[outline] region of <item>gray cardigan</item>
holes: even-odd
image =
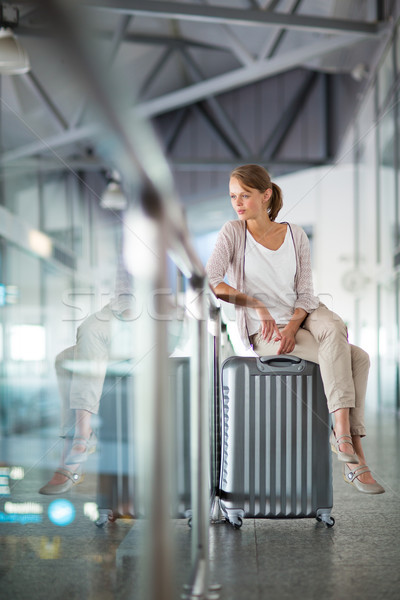
[[[246,234],[246,222],[237,220],[227,222],[220,231],[212,254],[206,265],[206,270],[210,284],[215,287],[224,280],[225,275],[227,275],[229,284],[240,292],[244,292],[244,261]],[[294,243],[296,258],[295,288],[297,295],[294,308],[303,308],[308,314],[320,305],[318,298],[314,295],[313,288],[309,243],[307,236],[303,229],[296,225],[288,224]],[[237,324],[240,336],[246,347],[250,347],[246,318],[246,312],[244,307],[236,306]]]

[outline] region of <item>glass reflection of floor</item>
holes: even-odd
[[[37,493],[41,486],[46,483],[57,466],[61,448],[61,441],[47,431],[3,437],[1,442],[2,452],[0,466],[0,526],[1,539],[0,550],[0,597],[15,600],[26,598],[31,600],[76,598],[113,599],[138,597],[139,570],[144,546],[142,536],[145,525],[144,521],[130,518],[120,518],[100,529],[94,523],[98,515],[96,501],[99,453],[90,456],[85,466],[84,480],[62,496],[47,496]],[[190,531],[186,519],[173,521],[175,531],[179,532],[179,542],[175,548],[179,569],[177,586],[180,590],[190,575]]]
[[[335,525],[331,530],[311,519],[279,520],[246,519],[240,531],[226,525],[212,525],[210,532],[211,581],[222,585],[220,600],[284,600],[321,598],[325,600],[347,598],[367,600],[381,598],[397,600],[400,590],[400,463],[399,417],[394,414],[368,417],[365,444],[366,454],[377,478],[386,487],[386,493],[380,496],[362,495],[343,481],[339,462],[333,456],[334,508]],[[0,549],[0,598],[16,600],[91,599],[102,600],[138,598],[139,565],[143,547],[143,521],[119,519],[103,529],[97,528],[93,522],[96,494],[96,454],[88,460],[85,480],[63,497],[73,505],[75,515],[69,526],[57,525],[50,520],[48,510],[55,497],[38,495],[38,490],[49,477],[58,457],[58,447],[46,454],[46,469],[40,459],[48,450],[50,437],[46,435],[20,435],[2,439],[2,457],[15,457],[12,467],[25,467],[7,475],[0,471],[0,486],[4,490],[8,481],[11,485],[11,496],[0,497],[0,511],[2,515]],[[191,532],[185,519],[173,521],[176,534],[176,567],[179,591],[189,572]],[[6,502],[31,512],[33,517],[41,517],[40,522],[7,522]],[[68,505],[58,511],[59,518],[68,519]]]

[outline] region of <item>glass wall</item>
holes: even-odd
[[[399,127],[398,110],[399,88],[399,45],[397,32],[392,44],[388,47],[375,76],[372,88],[364,101],[353,129],[355,143],[354,154],[357,182],[354,201],[357,208],[355,219],[355,228],[357,244],[356,259],[362,282],[358,299],[358,314],[357,327],[359,343],[369,351],[371,358],[370,405],[392,410],[399,409],[399,323],[398,288],[399,276],[395,258],[399,243]]]
[[[78,173],[52,166],[48,171],[43,167],[34,174],[21,166],[3,170],[1,179],[0,240],[0,533],[4,542],[0,550],[1,575],[0,590],[7,597],[19,598],[19,590],[33,598],[79,596],[85,598],[156,598],[160,595],[141,591],[155,581],[148,568],[155,553],[167,567],[172,589],[184,591],[198,564],[203,564],[197,555],[205,552],[203,532],[208,532],[209,500],[216,492],[220,458],[214,434],[219,426],[219,405],[205,406],[218,387],[217,342],[218,323],[200,319],[199,307],[201,294],[192,292],[192,304],[186,306],[189,283],[159,243],[159,230],[149,225],[129,194],[125,210],[102,207],[101,198],[107,182],[102,170]],[[203,374],[206,402],[192,402],[200,393],[199,371]],[[207,514],[199,529],[200,492]],[[36,589],[30,594],[32,573],[42,575]],[[154,486],[163,490],[164,496],[150,495]],[[198,338],[203,343],[201,354],[192,340]],[[45,591],[55,582],[54,595]],[[193,530],[188,527],[188,518],[193,519]]]

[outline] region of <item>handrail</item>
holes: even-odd
[[[131,190],[135,196],[140,195],[140,202],[145,213],[151,218],[164,223],[167,234],[167,245],[177,256],[180,267],[186,275],[204,277],[205,273],[203,265],[191,243],[183,213],[173,181],[172,173],[153,129],[148,121],[137,114],[135,110],[123,111],[116,101],[123,93],[121,82],[111,81],[103,75],[109,71],[105,65],[99,66],[99,56],[92,57],[81,29],[80,6],[58,0],[44,0],[50,16],[53,20],[60,40],[68,49],[68,54],[88,91],[102,111],[105,125],[116,137],[117,147],[111,144],[101,150],[110,165],[117,166],[127,184],[132,186]],[[137,175],[140,179],[142,190],[137,190]],[[135,136],[129,136],[128,131],[135,131]]]
[[[209,496],[208,492],[209,472],[209,424],[206,346],[208,309],[204,296],[208,293],[212,311],[218,311],[219,303],[210,291],[204,268],[192,245],[181,207],[178,202],[171,172],[151,126],[133,111],[129,111],[129,123],[125,122],[128,114],[122,112],[115,99],[119,97],[118,87],[105,78],[106,68],[100,69],[97,60],[93,61],[84,39],[76,11],[80,7],[52,0],[46,0],[45,3],[60,41],[64,44],[90,94],[103,113],[104,124],[114,136],[114,144],[103,145],[102,153],[112,166],[117,166],[133,197],[138,197],[142,210],[157,231],[153,231],[150,247],[160,259],[147,273],[142,274],[141,284],[145,294],[165,282],[166,267],[164,257],[168,250],[173,253],[176,263],[188,277],[191,290],[195,295],[194,304],[198,314],[194,329],[197,348],[191,370],[191,397],[193,417],[191,426],[193,455],[193,532],[192,555],[194,570],[192,577],[192,593],[199,597],[208,597],[209,586],[208,559]],[[159,378],[147,385],[146,420],[148,432],[154,434],[154,447],[148,448],[147,464],[149,468],[150,528],[148,578],[144,586],[147,600],[172,600],[175,595],[169,554],[166,550],[171,541],[165,508],[168,496],[168,443],[172,440],[167,403],[162,401],[167,379],[167,361],[166,324],[146,318],[144,324],[148,335],[153,335],[161,352],[158,357]],[[166,314],[165,298],[158,294],[157,302],[159,314]],[[157,356],[155,352],[145,358],[150,371]],[[145,388],[139,376],[138,388],[139,398]],[[135,135],[130,137],[128,131],[134,131]]]

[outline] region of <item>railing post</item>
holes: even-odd
[[[185,598],[201,598],[208,599],[219,598],[217,594],[212,593],[212,587],[209,582],[209,534],[210,512],[210,430],[209,385],[207,330],[208,316],[208,308],[205,291],[205,278],[193,276],[190,281],[190,288],[188,292],[188,302],[189,310],[193,318],[192,325],[191,393],[191,477],[192,499],[192,575],[191,588]]]
[[[139,511],[144,513],[142,566],[140,570],[141,582],[138,596],[143,600],[176,600],[174,562],[175,556],[173,535],[171,528],[171,497],[172,449],[174,442],[172,432],[172,402],[169,394],[167,332],[169,309],[166,297],[166,240],[164,224],[136,214],[128,223],[133,243],[126,248],[131,255],[131,271],[134,276],[136,298],[141,301],[142,310],[136,326],[137,353],[135,357],[135,400],[134,423],[129,426],[135,427],[135,437],[137,450],[135,460]],[[141,244],[136,240],[145,240],[147,244]],[[135,242],[138,246],[135,252]]]

